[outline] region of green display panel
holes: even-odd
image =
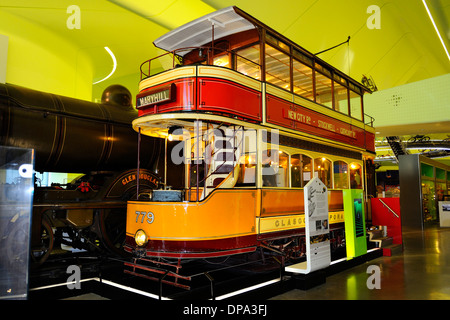
[[[346,248],[347,258],[349,259],[360,256],[367,253],[364,206],[363,190],[357,189],[347,189],[343,190],[344,208],[345,233],[346,235]]]

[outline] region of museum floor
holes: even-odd
[[[326,283],[305,291],[296,289],[274,297],[273,300],[330,300],[334,299],[349,300],[450,300],[450,228],[440,228],[436,225],[427,228],[422,232],[403,232],[404,249],[402,254],[398,254],[391,257],[380,257],[339,273],[327,277]],[[372,274],[367,273],[367,269],[371,265],[379,266],[381,289],[369,289],[366,282]]]

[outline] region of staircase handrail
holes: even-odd
[[[396,214],[394,210],[389,207],[384,201],[379,198],[377,199],[392,213],[398,218],[400,218],[399,215]]]

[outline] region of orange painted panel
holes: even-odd
[[[199,202],[153,202],[131,201],[127,203],[127,221],[126,234],[133,237],[138,229],[144,230],[151,240],[169,240],[180,241],[220,239],[255,234],[255,220],[257,205],[257,190],[215,190],[205,201]]]
[[[273,216],[304,213],[304,197],[303,190],[298,189],[294,190],[284,189],[263,189],[262,192],[261,213],[261,217],[269,216]]]

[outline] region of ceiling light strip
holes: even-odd
[[[441,36],[437,27],[430,11],[427,5],[426,0],[422,0],[423,3],[427,12],[434,27],[437,34],[444,49],[449,60],[450,60],[450,55],[446,47],[442,37]]]
[[[93,83],[93,84],[97,84],[103,81],[104,81],[110,77],[115,72],[117,65],[117,61],[115,56],[111,50],[107,47],[104,47],[104,48],[110,55],[113,61],[113,68],[110,74],[109,74],[104,78],[98,81]]]

